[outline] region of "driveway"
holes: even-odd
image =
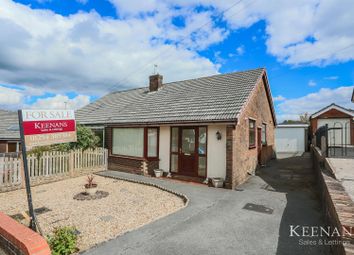
[[[310,238],[289,237],[290,225],[297,225],[316,226],[323,225],[319,201],[313,187],[313,177],[309,157],[298,157],[294,158],[278,160],[259,170],[257,176],[253,176],[236,190],[216,189],[203,186],[183,183],[170,180],[152,178],[111,171],[107,171],[102,174],[106,175],[148,181],[186,195],[190,199],[189,206],[175,213],[104,243],[86,252],[86,254],[184,254],[275,254],[327,254],[326,246],[310,245],[299,245],[299,243]],[[246,204],[252,204],[250,210],[243,209]],[[264,212],[253,211],[259,209]]]

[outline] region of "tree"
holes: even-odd
[[[93,148],[97,147],[101,139],[97,136],[95,134],[92,130],[82,125],[78,124],[77,124],[76,128],[77,136],[77,142],[66,143],[53,145],[51,146],[42,146],[33,148],[33,149],[28,153],[37,155],[37,158],[41,156],[43,152],[50,151],[68,151],[78,149],[87,150],[85,149]]]
[[[82,125],[78,124],[76,127],[77,133],[77,142],[73,142],[69,143],[54,145],[54,150],[65,151],[73,150],[78,149],[87,150],[85,149],[93,148],[97,147],[101,139],[97,136],[95,134],[92,130]]]
[[[302,123],[309,123],[310,121],[310,116],[308,112],[306,112],[304,113],[299,115],[299,118]]]

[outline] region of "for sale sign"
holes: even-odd
[[[59,143],[75,142],[77,140],[76,133],[76,125],[75,118],[73,110],[22,110],[22,124],[23,132],[25,143],[27,147],[43,146],[48,145]]]

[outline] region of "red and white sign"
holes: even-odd
[[[72,110],[22,110],[23,130],[26,146],[30,147],[39,146],[49,145],[57,143],[61,143],[74,142],[77,140],[76,133],[76,125],[74,111]]]

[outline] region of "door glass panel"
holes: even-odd
[[[177,172],[178,170],[178,155],[174,154],[171,154],[171,172]]]
[[[193,129],[182,129],[182,153],[187,154],[193,154],[195,150],[195,130]]]
[[[205,155],[206,153],[206,143],[207,139],[206,128],[204,127],[200,127],[199,130],[199,144],[198,153],[201,155]]]
[[[206,157],[199,156],[198,169],[198,176],[202,176],[205,177],[206,175]]]
[[[171,143],[171,151],[174,152],[178,152],[178,128],[172,128]]]

